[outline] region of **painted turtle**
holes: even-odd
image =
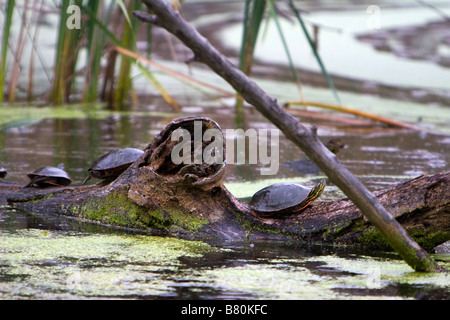
[[[7,174],[7,170],[5,168],[1,167],[0,168],[0,179],[5,177]]]
[[[89,174],[83,182],[83,186],[90,178],[105,179],[114,179],[122,173],[144,153],[142,150],[133,148],[125,148],[121,149],[117,149],[110,152],[104,154],[95,161],[87,171]]]
[[[276,214],[284,214],[298,212],[306,207],[320,196],[325,187],[325,181],[323,180],[311,189],[295,183],[280,183],[274,184],[260,190],[254,194],[249,204],[249,205],[254,211],[256,213],[261,216],[270,216]]]
[[[27,175],[31,181],[25,186],[25,188],[33,186],[43,187],[56,186],[65,186],[70,185],[72,181],[68,174],[64,170],[64,164],[62,163],[56,167],[48,166],[40,168],[31,173]]]

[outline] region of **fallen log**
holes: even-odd
[[[85,219],[118,228],[126,228],[150,234],[202,240],[287,239],[315,243],[352,243],[388,246],[381,235],[364,217],[359,209],[348,199],[332,201],[317,201],[299,213],[278,217],[265,218],[255,215],[249,207],[231,194],[224,185],[222,179],[226,169],[226,162],[208,164],[204,162],[175,164],[172,160],[172,151],[181,144],[171,136],[179,128],[194,135],[195,123],[201,123],[202,133],[207,129],[221,130],[217,123],[205,117],[191,117],[172,121],[147,147],[143,156],[111,183],[99,183],[95,185],[51,188],[24,188],[15,184],[0,182],[0,206],[7,206],[33,214],[56,214]],[[415,240],[428,250],[450,239],[450,172],[430,176],[426,175],[375,193],[377,198],[403,226]],[[203,154],[213,142],[203,143],[200,150]],[[196,148],[191,148],[193,158]],[[225,148],[225,143],[221,141],[221,146]]]
[[[439,267],[433,259],[408,235],[404,229],[379,202],[375,196],[321,143],[315,131],[307,128],[279,106],[276,100],[271,97],[254,82],[238,69],[189,24],[181,16],[166,0],[141,0],[152,14],[139,11],[132,13],[140,20],[163,28],[175,36],[192,50],[194,57],[189,61],[197,61],[203,63],[229,83],[242,97],[246,101],[252,105],[274,124],[312,160],[327,176],[363,213],[366,218],[382,233],[384,238],[397,253],[416,271],[429,272],[438,271]]]

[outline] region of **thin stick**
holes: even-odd
[[[393,126],[402,127],[415,130],[420,132],[422,130],[413,125],[394,120],[366,112],[350,108],[326,103],[308,101],[302,102],[304,101],[288,101],[285,105],[307,105],[322,108],[328,109],[336,111],[343,112],[363,117],[382,122]]]
[[[141,61],[166,73],[173,76],[185,81],[197,84],[215,91],[220,93],[226,96],[242,99],[242,98],[235,94],[225,90],[216,87],[209,84],[193,78],[188,76],[161,65],[151,60],[137,54],[122,47],[116,46],[115,50],[122,54],[129,56],[137,61]]]
[[[289,113],[298,116],[308,118],[318,119],[327,121],[331,121],[337,123],[341,123],[346,125],[361,126],[373,126],[374,122],[369,120],[361,119],[354,119],[334,116],[327,114],[319,113],[314,111],[308,110],[285,108]]]

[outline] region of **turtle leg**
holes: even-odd
[[[82,183],[83,186],[87,181],[91,179],[91,175],[88,175]]]
[[[23,189],[28,188],[33,186],[34,182],[34,180],[31,180],[28,184],[23,187]]]
[[[34,177],[27,185],[22,188],[25,188],[38,186],[40,182],[45,180],[44,178],[40,177]]]

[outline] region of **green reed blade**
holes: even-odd
[[[334,96],[336,100],[340,106],[341,102],[336,89],[329,74],[328,73],[322,60],[313,41],[310,36],[307,30],[304,22],[299,13],[292,0],[289,0],[289,5],[291,9],[295,15],[300,25],[314,55],[321,69],[322,73],[326,79],[328,85],[332,91]]]
[[[64,79],[63,64],[64,60],[63,58],[66,39],[67,28],[66,23],[68,15],[67,13],[67,9],[70,4],[70,1],[63,1],[60,10],[60,17],[58,34],[57,49],[55,56],[56,57],[55,61],[52,87],[50,95],[50,101],[55,104],[60,104],[63,102],[64,90]]]
[[[245,6],[245,10],[243,26],[243,31],[241,47],[240,56],[240,68],[244,73],[249,74],[253,56],[254,51],[260,28],[263,18],[265,10],[265,1],[261,1],[257,0],[253,1],[253,6],[250,12],[250,6],[251,0],[246,0]]]
[[[98,76],[100,72],[101,63],[101,59],[105,42],[105,37],[100,36],[100,31],[95,22],[91,19],[89,19],[86,24],[87,34],[87,46],[88,58],[83,97],[83,102],[94,102],[97,100],[98,86]],[[103,1],[93,0],[88,0],[87,6],[91,12],[95,12],[97,16],[100,15],[103,7]]]
[[[4,92],[4,86],[6,74],[6,70],[7,50],[9,38],[13,12],[15,4],[15,0],[8,0],[6,11],[6,15],[5,17],[3,31],[2,46],[1,53],[0,76],[0,102],[4,101],[3,100]]]
[[[266,1],[257,0],[253,0],[253,5],[250,11],[252,0],[246,0],[245,5],[245,9],[243,25],[242,44],[241,42],[240,58],[239,67],[241,71],[248,75],[250,74],[254,51],[260,28],[263,19],[266,6]],[[243,99],[237,99],[235,106],[238,112],[238,113],[242,113],[243,107]]]
[[[298,77],[297,72],[295,67],[289,50],[288,45],[283,33],[275,8],[273,1],[269,1],[269,12],[270,14],[274,19],[277,29],[287,56],[292,73],[294,79],[298,85],[300,85],[300,81]]]
[[[437,15],[441,16],[444,20],[449,21],[450,21],[450,16],[447,14],[445,12],[434,5],[425,1],[419,0],[415,0],[415,2],[416,2],[422,6],[430,9],[436,13]]]
[[[129,59],[122,59],[119,69],[119,74],[117,80],[117,86],[116,91],[114,97],[114,106],[119,109],[123,109],[126,104],[126,99],[128,95],[132,89],[131,66],[132,61]],[[125,8],[119,3],[122,1],[118,1],[119,6],[123,12],[126,19],[129,23],[124,25],[123,36],[121,46],[130,50],[134,52],[136,45],[136,34],[139,22],[138,19],[129,20],[129,13],[135,10],[139,10],[141,6],[141,2],[132,1],[128,2],[128,6]],[[126,13],[122,10],[126,9]]]
[[[138,62],[137,66],[139,69],[144,75],[150,83],[152,83],[155,88],[159,91],[161,95],[167,103],[171,105],[176,111],[180,111],[181,107],[180,106],[176,101],[168,92],[159,82],[150,71],[145,68],[139,63]]]
[[[120,41],[108,28],[108,23],[104,23],[98,19],[95,13],[90,8],[86,7],[83,10],[95,24],[106,36],[106,37],[118,47],[127,49],[133,52],[135,51],[136,35],[138,27],[138,23],[137,19],[134,19],[132,24],[125,27],[124,34],[124,38]],[[117,78],[118,88],[115,94],[115,100],[114,105],[119,108],[123,107],[123,103],[126,96],[131,88],[131,80],[130,75],[131,63],[136,63],[138,59],[134,58],[129,55],[122,55],[126,58],[122,61],[128,61],[121,64],[118,79]],[[179,107],[174,98],[172,98],[168,92],[156,79],[150,71],[146,69],[138,62],[137,66],[139,69],[149,81],[160,93],[163,98],[172,106],[177,110]],[[137,3],[135,7],[131,7],[131,10],[139,10],[141,4]]]
[[[119,46],[122,44],[120,40],[109,30],[107,24],[104,23],[98,19],[96,13],[91,10],[90,8],[85,6],[86,7],[82,7],[83,12],[84,12],[89,16],[89,20],[90,20],[95,23],[95,25],[101,29],[108,38],[110,40],[115,44],[113,45]]]
[[[132,24],[132,23],[129,16],[128,12],[127,7],[123,1],[121,0],[116,0],[116,2],[121,9],[130,27]]]

